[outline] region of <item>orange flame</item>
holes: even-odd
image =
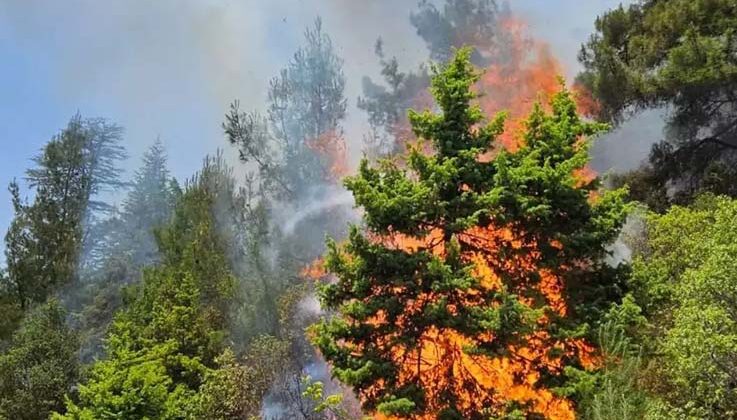
[[[544,387],[541,381],[543,374],[559,375],[572,361],[587,369],[596,368],[600,363],[595,347],[581,339],[559,339],[544,331],[552,316],[568,316],[570,311],[566,303],[563,273],[575,267],[559,267],[556,271],[539,267],[541,257],[540,244],[519,239],[524,235],[510,227],[488,226],[472,228],[456,236],[462,251],[461,258],[473,266],[472,273],[484,290],[491,291],[507,287],[519,295],[519,302],[531,308],[548,307],[550,312],[540,314],[531,323],[536,327],[521,336],[518,345],[510,345],[497,355],[470,353],[469,348],[494,341],[493,335],[467,336],[450,329],[426,328],[415,345],[397,344],[396,337],[385,337],[379,345],[387,347],[399,368],[399,383],[415,383],[424,390],[427,407],[415,419],[434,419],[447,403],[446,394],[449,390],[457,400],[454,404],[465,413],[496,413],[510,402],[517,403],[526,414],[536,413],[551,419],[575,419],[574,403]],[[509,113],[504,133],[499,139],[502,146],[513,152],[523,145],[522,135],[526,118],[536,102],[545,105],[561,87],[562,66],[551,53],[548,45],[529,36],[522,20],[506,18],[500,21],[502,41],[485,46],[474,45],[486,56],[501,57],[485,69],[476,86],[482,110],[488,115],[501,111]],[[438,256],[446,256],[446,250],[442,230],[435,229],[423,237],[412,237],[395,233],[371,239],[387,246],[410,253],[426,250]],[[404,315],[392,321],[400,325],[438,299],[431,292],[405,303]],[[591,115],[597,111],[597,103],[579,86],[574,86],[575,97],[584,115]],[[414,139],[409,122],[404,118],[392,128],[397,140],[413,145]],[[574,172],[577,188],[586,187],[597,175],[588,167]],[[464,307],[482,307],[491,303],[468,291],[459,300]],[[430,108],[432,103],[426,93],[415,98],[416,109]],[[302,273],[316,279],[325,276],[324,268],[315,269],[313,264]],[[363,398],[380,394],[382,384],[378,383],[358,396]],[[389,322],[381,313],[370,322],[379,325]],[[500,249],[511,249],[519,251],[502,257]],[[375,419],[395,419],[374,412]],[[512,284],[502,282],[502,276],[514,279]],[[549,247],[561,249],[561,243],[551,243]],[[479,159],[491,159],[489,154]],[[448,311],[458,310],[449,305]]]
[[[593,346],[583,340],[560,340],[552,337],[543,329],[550,319],[544,313],[535,322],[539,327],[520,340],[525,345],[509,346],[507,354],[491,357],[470,354],[463,350],[482,341],[491,342],[493,337],[466,337],[453,330],[428,329],[422,336],[420,344],[413,348],[398,347],[392,350],[395,361],[401,366],[400,381],[417,382],[426,393],[426,415],[413,417],[419,419],[432,419],[442,408],[442,392],[451,389],[459,408],[467,413],[479,413],[502,408],[505,403],[516,402],[528,413],[536,413],[551,419],[574,419],[575,415],[573,404],[569,400],[555,395],[540,383],[541,373],[560,374],[567,360],[577,360],[583,368],[595,368],[599,362]],[[476,86],[481,108],[488,116],[500,111],[508,112],[504,133],[499,139],[502,146],[513,152],[522,145],[525,120],[536,102],[545,106],[561,87],[562,66],[551,53],[548,45],[527,35],[525,23],[517,19],[508,18],[501,21],[503,42],[487,46],[475,45],[482,53],[492,57],[504,57],[485,68]],[[505,273],[519,279],[530,279],[532,273],[537,273],[538,282],[521,281],[514,292],[532,289],[537,290],[554,314],[565,317],[569,311],[564,298],[563,268],[557,273],[536,267],[540,255],[536,244],[520,241],[509,228],[472,228],[457,238],[465,252],[462,257],[473,264],[473,274],[484,288],[497,289],[503,287],[498,273]],[[445,250],[439,229],[422,238],[413,238],[395,234],[380,241],[411,253],[430,248],[435,255],[445,255]],[[596,102],[577,85],[575,97],[584,114],[590,115],[596,111]],[[597,175],[587,167],[574,173],[577,189],[588,185]],[[433,301],[433,296],[420,296],[413,302],[408,302],[406,311],[412,312]],[[526,251],[501,259],[497,252],[502,244]],[[472,296],[465,296],[465,305],[484,305]],[[520,302],[533,308],[533,299],[521,297]],[[391,419],[380,414],[375,414],[376,419]],[[479,159],[491,159],[489,154]],[[559,248],[560,243],[550,245]]]
[[[336,130],[331,130],[321,134],[316,138],[306,142],[307,147],[316,152],[327,160],[329,177],[331,180],[336,181],[349,174],[350,170],[348,162],[347,152],[347,148],[345,140]]]
[[[561,76],[565,70],[561,63],[552,54],[548,44],[529,35],[526,23],[521,19],[510,16],[499,20],[499,35],[497,40],[486,45],[479,45],[477,40],[471,44],[480,51],[483,56],[496,58],[492,63],[482,70],[482,74],[475,87],[479,96],[479,104],[486,115],[492,115],[503,110],[508,113],[504,131],[499,140],[508,151],[515,151],[521,144],[525,120],[536,103],[546,106],[555,94],[560,90],[562,82]],[[572,89],[579,111],[586,116],[595,116],[601,107],[594,97],[581,84],[573,84]],[[395,138],[404,145],[416,143],[408,120],[405,116],[392,129]],[[426,90],[412,100],[412,109],[425,109],[432,108],[432,98]],[[489,159],[488,155],[481,159]]]
[[[526,344],[518,346],[510,345],[504,355],[495,356],[471,354],[465,350],[471,346],[493,341],[493,336],[468,337],[450,329],[440,330],[433,327],[423,332],[419,345],[412,347],[395,346],[391,351],[394,361],[400,366],[399,381],[417,383],[424,390],[429,405],[424,411],[431,414],[413,417],[417,419],[432,419],[443,407],[443,393],[450,389],[457,399],[456,406],[464,412],[480,413],[501,408],[506,402],[517,402],[530,413],[538,413],[552,419],[575,419],[573,404],[569,401],[554,395],[552,391],[543,387],[540,382],[542,371],[560,375],[567,359],[577,359],[584,368],[594,368],[598,362],[593,347],[582,340],[560,340],[552,337],[543,329],[549,318],[544,314],[535,320],[538,327],[520,341]],[[563,296],[564,286],[560,274],[537,268],[537,260],[541,257],[536,245],[518,240],[509,228],[475,227],[456,237],[464,251],[463,259],[473,264],[472,272],[485,290],[498,290],[503,287],[498,273],[511,274],[520,279],[530,280],[532,272],[538,274],[539,282],[526,281],[516,285],[520,291],[526,288],[537,290],[544,299],[547,306],[558,315],[564,316],[569,312]],[[440,257],[446,252],[441,230],[437,229],[423,238],[395,234],[373,239],[381,241],[386,246],[412,253],[425,249]],[[406,303],[405,314],[416,313],[435,300],[435,296],[427,295]],[[462,298],[465,307],[480,306],[487,304],[471,293]],[[501,260],[497,252],[502,245],[523,251]],[[521,302],[531,308],[535,303],[532,298],[520,298]],[[379,325],[388,321],[378,317],[372,321]],[[401,316],[394,322],[400,325],[407,317]],[[376,419],[394,419],[376,413]],[[379,390],[367,390],[368,395]],[[560,244],[554,243],[553,248],[560,248]],[[386,337],[388,344],[392,337]]]
[[[551,53],[548,45],[529,36],[524,21],[510,17],[500,20],[501,36],[493,45],[476,47],[493,57],[503,57],[485,69],[477,85],[482,110],[488,115],[505,110],[508,114],[505,130],[500,139],[502,144],[510,151],[516,150],[521,143],[520,135],[526,118],[536,102],[547,104],[554,94],[560,90],[561,84],[560,76],[563,72],[562,66]]]
[[[303,268],[300,272],[300,276],[307,279],[319,280],[323,278],[328,274],[325,268],[323,258],[318,258],[308,265]]]

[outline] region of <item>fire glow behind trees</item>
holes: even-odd
[[[364,211],[365,232],[354,226],[345,245],[330,243],[325,265],[338,281],[323,287],[321,294],[323,305],[336,313],[313,328],[313,340],[332,367],[335,376],[356,390],[364,406],[381,417],[474,419],[513,413],[563,419],[575,417],[573,404],[552,388],[568,385],[564,369],[595,369],[597,362],[596,350],[590,343],[591,327],[618,292],[619,272],[603,264],[607,244],[615,237],[626,213],[621,190],[596,195],[597,181],[579,176],[587,161],[587,138],[605,127],[580,120],[569,92],[554,94],[548,114],[542,106],[534,106],[516,151],[497,146],[504,138],[505,116],[501,113],[484,126],[484,116],[471,87],[480,79],[470,62],[470,50],[461,50],[448,65],[435,71],[431,89],[441,113],[410,111],[411,126],[417,137],[430,143],[431,153],[423,146],[409,148],[405,169],[389,159],[372,167],[364,160],[358,173],[344,182]]]

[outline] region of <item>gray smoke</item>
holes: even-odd
[[[591,167],[599,173],[614,172],[622,172],[634,170],[646,161],[652,146],[661,140],[663,136],[665,110],[659,109],[645,111],[627,120],[612,131],[596,139],[591,150]]]
[[[610,245],[608,250],[609,254],[605,261],[610,266],[615,267],[621,264],[628,264],[632,262],[633,256],[642,252],[645,248],[647,233],[646,219],[647,215],[647,210],[643,207],[636,207],[627,217],[624,223],[615,242]]]
[[[269,79],[285,66],[302,41],[302,31],[319,15],[345,63],[349,109],[344,125],[350,161],[354,166],[361,156],[362,140],[368,129],[364,114],[355,107],[363,75],[380,81],[380,67],[374,53],[374,41],[382,36],[387,56],[397,56],[402,70],[416,69],[429,53],[409,22],[409,13],[416,8],[417,0],[387,0],[365,1],[333,0],[173,0],[110,2],[95,0],[0,0],[0,49],[6,39],[28,54],[29,60],[48,69],[48,80],[41,81],[65,119],[44,121],[43,141],[51,137],[77,109],[85,115],[106,117],[126,128],[125,144],[131,155],[127,168],[131,174],[142,153],[159,134],[167,148],[172,173],[183,180],[199,169],[202,157],[226,145],[220,124],[230,102],[239,98],[242,109],[264,109]],[[562,59],[568,81],[580,70],[574,55],[592,31],[596,15],[619,4],[618,0],[577,1],[519,0],[511,4],[513,12],[527,20],[534,35],[549,42],[553,53]],[[661,116],[655,112],[635,118],[599,140],[592,150],[594,168],[601,172],[632,169],[647,156],[651,144],[661,138]],[[352,195],[340,187],[316,185],[300,208],[283,208],[278,210],[273,224],[288,238],[314,218],[332,210],[355,215]],[[305,373],[330,384],[327,366],[318,358],[305,367]],[[321,314],[317,299],[310,295],[299,304],[300,316],[313,317]],[[264,401],[264,418],[282,418],[284,411],[275,400]],[[226,156],[239,178],[248,169],[237,162],[236,150],[226,147]],[[629,260],[629,248],[618,242],[613,249],[612,263]],[[15,119],[29,122],[39,110],[29,109]],[[0,184],[5,185],[17,174],[4,173],[0,167]],[[0,195],[0,206],[10,208],[8,197]],[[324,237],[316,235],[310,239],[321,246]],[[19,125],[9,131],[21,133],[25,128]],[[0,219],[3,232],[8,222]],[[34,140],[21,137],[14,142]]]
[[[24,77],[45,78],[26,82],[43,86],[43,97],[32,100],[53,105],[53,112],[46,110],[39,121],[39,108],[17,107],[12,96],[0,96],[0,108],[14,112],[3,132],[12,134],[12,141],[20,146],[14,160],[25,161],[78,110],[85,116],[103,116],[126,127],[125,144],[131,155],[126,168],[131,174],[147,146],[159,135],[167,148],[173,174],[180,179],[188,178],[199,166],[202,157],[224,145],[220,124],[228,106],[234,99],[241,99],[242,109],[261,109],[266,99],[268,80],[282,68],[302,41],[302,31],[319,14],[340,55],[345,59],[346,91],[350,106],[345,124],[350,159],[353,164],[360,158],[362,136],[367,130],[364,113],[356,109],[355,100],[361,93],[361,78],[367,75],[380,80],[380,69],[373,51],[375,39],[383,37],[387,56],[397,56],[403,69],[413,69],[427,57],[427,50],[407,20],[418,0],[347,1],[343,0],[177,0],[106,2],[91,0],[0,0],[0,50],[10,45],[21,51],[29,66],[45,70],[40,73],[0,78],[0,90],[7,92]],[[573,1],[519,0],[511,3],[513,11],[529,21],[533,34],[550,42],[552,51],[563,60],[569,81],[578,69],[574,54],[592,31],[595,15],[618,4],[617,0]],[[10,202],[4,188],[0,188],[0,213],[4,219],[10,216]],[[5,185],[20,173],[0,171],[0,185]],[[231,163],[235,163],[235,152],[225,149]],[[7,220],[0,220],[0,230],[7,228]],[[35,121],[31,131],[25,125],[27,121]],[[553,19],[557,16],[565,16],[565,22]]]

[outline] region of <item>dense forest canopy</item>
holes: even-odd
[[[578,78],[593,92],[600,104],[600,117],[616,123],[646,108],[663,107],[668,110],[667,127],[663,140],[654,146],[650,156],[650,165],[630,175],[636,197],[662,209],[670,203],[685,204],[704,191],[730,195],[735,195],[733,182],[737,131],[735,116],[737,77],[734,28],[737,23],[737,7],[733,1],[641,1],[627,7],[621,6],[602,15],[596,20],[596,31],[581,49],[580,59],[585,69]]]
[[[73,115],[8,186],[12,216],[5,234],[0,286],[0,419],[393,419],[737,419],[737,203],[733,184],[737,136],[737,0],[639,0],[598,12],[587,39],[581,39],[578,75],[569,83],[547,40],[536,38],[510,4],[488,0],[418,0],[402,23],[421,48],[422,65],[411,67],[405,54],[392,55],[400,32],[375,24],[375,43],[364,45],[379,72],[355,74],[347,36],[318,16],[300,34],[299,42],[262,87],[262,105],[232,90],[221,104],[219,149],[184,177],[175,176],[171,152],[181,146],[157,139],[148,143],[135,170],[127,176],[130,136],[114,119]],[[664,114],[662,137],[635,171],[598,174],[590,168],[594,141],[611,141],[610,133],[650,109]],[[370,15],[373,7],[323,1],[326,7]],[[355,118],[365,123],[356,137]],[[630,142],[650,142],[636,135]]]

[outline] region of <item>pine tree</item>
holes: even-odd
[[[384,80],[384,85],[375,83],[368,77],[364,77],[362,84],[363,96],[358,98],[357,107],[367,113],[370,131],[364,138],[366,155],[370,157],[379,157],[402,153],[400,141],[407,133],[401,133],[406,124],[406,111],[415,104],[429,85],[429,76],[425,67],[421,67],[416,71],[403,72],[399,68],[399,63],[396,57],[386,58],[383,48],[383,42],[380,38],[375,45],[375,51],[382,69],[381,74]]]
[[[454,50],[465,45],[472,46],[472,63],[483,66],[489,58],[481,55],[490,51],[480,51],[476,46],[488,46],[498,35],[498,23],[497,18],[500,13],[496,0],[447,0],[440,11],[433,3],[427,0],[419,0],[418,5],[418,10],[410,15],[410,20],[418,34],[425,42],[430,52],[430,58],[435,61],[446,62],[452,58]]]
[[[79,387],[79,401],[67,401],[67,414],[54,417],[75,419],[102,418],[112,413],[123,418],[196,418],[199,402],[198,390],[218,366],[216,359],[223,349],[228,317],[227,302],[232,296],[235,281],[224,253],[224,244],[217,232],[214,207],[215,195],[203,175],[194,179],[177,204],[172,219],[157,235],[162,261],[159,265],[145,269],[142,282],[127,291],[127,307],[117,313],[107,338],[105,349],[107,357],[92,365],[88,381]]]
[[[115,245],[128,256],[132,265],[138,267],[152,264],[158,261],[158,252],[154,234],[155,229],[165,225],[171,216],[176,200],[176,189],[173,185],[173,179],[170,175],[167,166],[167,157],[162,143],[158,139],[144,155],[141,167],[135,174],[131,189],[124,201],[120,217],[119,234]]]
[[[52,300],[36,308],[28,314],[21,327],[13,336],[10,349],[0,356],[0,418],[6,419],[31,420],[47,419],[51,411],[61,409],[63,405],[63,397],[76,382],[79,376],[79,364],[77,356],[78,343],[76,334],[66,325],[66,313],[58,301]]]
[[[84,227],[91,223],[92,212],[108,210],[108,206],[94,198],[104,189],[120,187],[120,173],[115,164],[126,155],[119,143],[122,129],[117,126],[98,119],[84,120],[78,115],[71,120],[66,128],[46,145],[41,154],[33,160],[38,166],[27,171],[28,184],[36,190],[33,204],[27,204],[21,199],[19,186],[14,182],[10,185],[15,215],[5,239],[6,243],[6,256],[9,279],[20,303],[24,307],[33,302],[42,302],[60,286],[73,281],[80,263],[80,259],[84,260],[83,250],[89,249]]]
[[[321,288],[322,304],[336,314],[313,327],[313,339],[338,378],[355,389],[367,410],[407,418],[479,419],[504,414],[573,418],[573,403],[550,390],[566,383],[562,369],[593,368],[592,330],[601,314],[619,294],[620,273],[603,262],[607,244],[613,240],[624,218],[623,191],[593,194],[598,184],[580,174],[587,161],[587,143],[582,139],[603,130],[604,126],[579,119],[572,97],[563,90],[550,104],[551,114],[538,105],[529,118],[521,147],[515,153],[500,149],[494,140],[503,132],[503,113],[485,125],[471,88],[478,77],[470,63],[470,50],[463,48],[443,70],[436,69],[431,88],[441,112],[409,113],[414,133],[430,143],[434,152],[428,155],[412,149],[405,169],[390,160],[373,167],[363,160],[359,173],[344,182],[364,211],[365,233],[353,226],[347,244],[329,243],[326,265],[338,280]]]
[[[622,179],[632,185],[632,196],[659,211],[665,211],[670,204],[687,204],[704,191],[737,196],[734,180],[737,161],[737,62],[734,29],[737,25],[737,8],[732,0],[699,1],[679,0],[673,1],[643,0],[609,10],[596,19],[595,31],[581,49],[579,59],[585,69],[579,76],[579,81],[590,90],[599,104],[600,117],[618,124],[645,109],[664,110],[666,126],[662,140],[652,146],[648,165]]]
[[[473,48],[471,59],[475,65],[484,66],[503,60],[510,55],[502,50],[510,43],[503,39],[507,35],[498,23],[507,10],[500,10],[495,0],[446,0],[440,8],[428,0],[419,0],[416,11],[410,14],[410,22],[427,47],[430,59],[440,62],[447,62],[453,55],[454,49],[467,45]],[[411,130],[406,117],[408,109],[425,107],[430,99],[425,93],[430,84],[428,69],[423,65],[413,71],[401,71],[396,57],[384,57],[383,40],[379,39],[374,50],[379,59],[383,84],[377,83],[365,76],[362,83],[363,96],[358,99],[358,107],[367,113],[370,131],[365,138],[365,151],[369,157],[379,157],[404,153],[404,142],[411,140]]]
[[[82,273],[83,287],[74,288],[65,294],[65,299],[81,333],[82,343],[81,359],[87,361],[100,354],[102,350],[102,340],[116,310],[123,304],[121,290],[124,286],[140,282],[142,267],[153,265],[160,260],[154,231],[164,226],[170,219],[179,193],[175,181],[169,174],[164,146],[158,140],[144,155],[140,169],[136,172],[129,191],[122,204],[122,210],[113,216],[97,221],[87,228],[87,235],[95,239],[87,251],[86,270]]]
[[[334,162],[333,152],[342,150],[343,144],[341,123],[345,117],[347,104],[344,94],[346,80],[342,69],[343,60],[337,55],[331,39],[323,30],[321,18],[317,18],[313,27],[305,30],[305,45],[298,50],[285,68],[270,81],[267,114],[265,118],[256,113],[240,113],[237,102],[232,105],[223,127],[231,144],[236,145],[239,149],[241,161],[254,162],[258,165],[263,184],[273,188],[280,193],[274,195],[298,200],[310,193],[310,188],[335,178],[335,165],[343,162]]]
[[[328,162],[309,144],[319,141],[325,136],[337,139],[342,136],[341,122],[345,116],[347,103],[344,96],[345,78],[342,69],[343,61],[336,55],[331,38],[322,31],[322,20],[317,18],[313,27],[305,30],[305,45],[296,52],[289,64],[270,84],[268,116],[276,138],[282,144],[286,168],[287,178],[296,191],[330,178]]]

